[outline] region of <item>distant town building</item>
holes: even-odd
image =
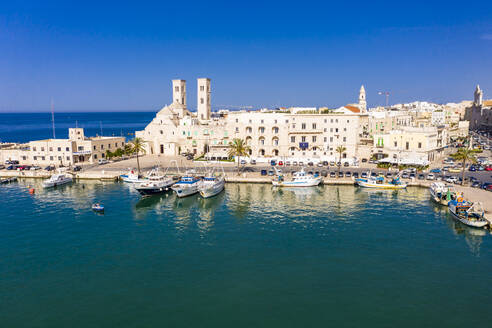
[[[466,115],[465,119],[469,121],[471,130],[483,130],[492,133],[492,100],[483,100],[483,91],[481,90],[479,85],[477,85],[474,94],[474,100],[470,107],[466,108]]]

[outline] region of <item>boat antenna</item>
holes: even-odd
[[[54,111],[54,106],[53,97],[51,100],[51,115],[52,125],[53,139],[56,139],[55,128]]]

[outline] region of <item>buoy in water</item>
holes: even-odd
[[[35,193],[35,189],[34,188],[30,188],[29,191],[30,194],[34,194]]]

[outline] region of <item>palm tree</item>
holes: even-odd
[[[460,148],[456,153],[452,154],[451,155],[452,158],[462,161],[462,185],[464,185],[465,179],[465,173],[466,163],[469,162],[475,163],[476,162],[475,151],[470,148]]]
[[[141,153],[145,153],[144,143],[143,139],[137,137],[131,141],[130,140],[131,150],[132,153],[136,153],[137,162],[137,166],[138,174],[140,174],[139,155]]]
[[[336,150],[339,154],[338,169],[338,170],[340,174],[341,166],[341,161],[342,153],[343,153],[347,150],[346,147],[345,147],[341,145],[336,148]]]
[[[237,173],[239,176],[239,171],[240,157],[243,156],[249,156],[250,147],[247,145],[243,139],[235,138],[234,138],[232,142],[229,143],[229,150],[228,154],[229,158],[236,157],[237,157]]]

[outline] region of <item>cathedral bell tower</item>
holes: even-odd
[[[367,111],[366,94],[366,92],[364,86],[362,85],[360,89],[359,96],[359,107],[361,111],[361,113],[366,113]]]

